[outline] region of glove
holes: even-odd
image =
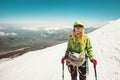
[[[61,60],[61,63],[64,64],[64,61],[68,58],[63,57]]]
[[[97,60],[93,58],[90,59],[90,60],[94,65],[95,67],[97,64]]]

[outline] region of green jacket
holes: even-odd
[[[68,52],[71,51],[72,52],[76,52],[81,54],[85,54],[86,53],[89,58],[93,58],[93,54],[92,47],[89,37],[85,34],[84,35],[84,43],[82,44],[81,45],[79,41],[75,41],[74,43],[72,36],[71,35],[68,39],[67,51],[66,49],[65,57],[69,56],[68,55]]]

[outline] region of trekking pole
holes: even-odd
[[[93,63],[95,75],[95,80],[97,80],[97,74],[96,67]]]
[[[62,80],[64,80],[64,62],[62,65]]]

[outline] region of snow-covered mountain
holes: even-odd
[[[0,64],[0,80],[61,80],[62,78],[62,70],[61,59],[65,52],[67,45],[67,43],[63,43],[63,44],[58,45],[41,50],[33,51],[27,53],[23,55],[8,61],[4,62]],[[95,55],[95,57],[98,61],[97,69],[98,79],[99,80],[120,80],[120,26],[120,18],[119,20],[113,21],[99,29],[93,32],[88,34],[91,40],[93,47],[93,51]],[[88,80],[95,80],[94,73],[93,65],[89,62],[89,75],[87,79]],[[65,80],[70,80],[70,75],[68,71],[66,65],[65,67]]]

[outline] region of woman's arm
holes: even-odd
[[[92,45],[89,37],[87,37],[87,41],[86,46],[87,53],[89,58],[93,58],[94,56],[93,57]]]

